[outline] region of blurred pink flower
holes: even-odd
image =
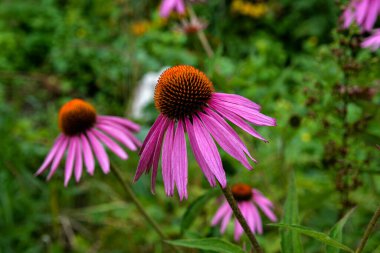
[[[160,11],[159,12],[161,17],[166,18],[174,11],[181,15],[185,13],[185,5],[184,0],[163,0],[160,7]]]
[[[246,220],[249,227],[253,233],[263,234],[262,220],[259,213],[257,207],[259,207],[264,214],[273,222],[277,220],[275,215],[272,210],[273,206],[272,202],[267,198],[259,191],[250,187],[249,185],[239,183],[232,186],[231,190],[234,197],[243,216]],[[217,224],[221,223],[220,231],[223,235],[226,229],[228,224],[232,218],[233,211],[225,198],[222,204],[217,211],[213,218],[211,223],[213,227],[217,225]],[[235,222],[234,237],[235,241],[238,241],[243,233],[243,229],[237,219],[233,220]]]
[[[361,44],[361,47],[365,48],[369,48],[374,51],[378,49],[380,46],[380,29],[376,29],[371,36],[367,37]]]
[[[67,149],[67,158],[65,168],[64,184],[66,187],[74,171],[77,183],[81,178],[83,166],[83,160],[89,174],[93,175],[95,167],[94,153],[104,173],[110,172],[110,164],[108,156],[102,144],[103,143],[114,153],[122,159],[127,159],[128,155],[124,151],[114,140],[116,140],[123,144],[131,150],[136,150],[142,143],[131,133],[139,131],[140,127],[136,124],[126,119],[113,116],[105,116],[97,115],[95,110],[92,105],[80,99],[73,99],[62,106],[59,113],[59,126],[62,132],[57,138],[53,146],[42,165],[35,174],[38,175],[45,171],[51,163],[51,168],[47,178],[49,180],[56,171],[61,161],[64,154]]]
[[[185,132],[187,132],[191,148],[198,163],[211,186],[216,186],[218,181],[222,187],[226,187],[226,176],[222,164],[221,158],[214,140],[229,154],[240,162],[248,169],[253,169],[246,156],[255,161],[249,153],[247,148],[233,128],[226,122],[225,118],[255,137],[265,141],[247,121],[255,125],[264,126],[276,126],[276,120],[261,113],[260,106],[246,98],[234,94],[216,93],[212,83],[204,73],[190,66],[180,65],[168,69],[161,74],[155,89],[154,99],[156,108],[161,112],[145,139],[140,152],[141,156],[135,176],[134,181],[138,180],[144,172],[148,173],[152,168],[151,184],[152,192],[155,192],[155,184],[160,157],[162,149],[162,172],[165,190],[167,196],[173,196],[176,184],[180,199],[187,198],[187,173],[188,165]]]
[[[380,15],[380,0],[352,0],[348,5],[344,12],[342,16],[343,22],[343,28],[348,28],[354,21],[360,26],[363,31],[370,31],[373,27],[376,21],[378,15]]]

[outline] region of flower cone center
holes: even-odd
[[[208,79],[204,73],[191,66],[180,65],[180,66],[171,67],[162,73],[156,85],[154,99],[156,108],[164,115],[172,119],[179,119],[190,116],[199,111],[206,105],[214,90],[212,82]]]
[[[80,99],[73,99],[62,106],[60,110],[58,119],[60,128],[63,133],[70,136],[75,135],[82,133],[91,128],[95,124],[96,120],[96,111],[93,106],[86,102]]]
[[[238,201],[246,201],[251,199],[252,197],[252,190],[250,186],[246,184],[239,183],[232,186],[231,189],[233,195],[237,202]]]

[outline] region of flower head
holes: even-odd
[[[65,175],[64,184],[67,185],[74,171],[76,181],[78,182],[82,176],[83,160],[87,168],[87,172],[92,175],[94,172],[95,166],[94,153],[104,173],[108,173],[110,169],[109,158],[102,144],[103,143],[114,153],[123,159],[127,159],[128,156],[115,140],[123,144],[131,150],[135,150],[141,145],[140,141],[131,133],[139,131],[139,126],[131,121],[118,117],[97,115],[96,111],[92,105],[80,99],[73,99],[62,106],[59,113],[58,122],[62,133],[57,137],[56,141],[42,165],[35,174],[38,175],[44,172],[50,164],[52,166],[48,175],[48,180],[53,176],[59,165],[65,152],[67,151],[67,157],[65,167]]]
[[[380,29],[375,29],[377,30],[374,30],[373,34],[365,39],[364,40],[361,44],[361,47],[365,48],[369,48],[373,51],[377,50],[380,46]]]
[[[264,214],[272,221],[276,221],[276,217],[272,210],[273,206],[272,202],[268,199],[259,191],[250,187],[249,185],[239,183],[232,186],[231,190],[234,197],[243,216],[246,220],[252,232],[262,234],[263,230],[262,221],[257,207],[259,207]],[[220,229],[221,233],[224,233],[232,217],[233,212],[231,208],[225,199],[222,204],[217,211],[212,220],[212,226],[216,226],[217,224],[221,223],[221,227]],[[243,230],[239,222],[235,218],[235,228],[234,237],[235,241],[238,241],[243,233]]]
[[[159,12],[161,17],[163,18],[167,18],[170,14],[172,11],[179,13],[177,14],[183,15],[185,12],[185,5],[184,0],[163,0],[161,4]]]
[[[380,13],[380,0],[351,0],[347,7],[343,13],[342,17],[343,21],[343,27],[348,28],[354,21],[360,26],[362,30],[367,31],[371,31],[376,21],[377,17]]]
[[[222,164],[221,158],[214,140],[229,154],[240,162],[248,169],[253,169],[248,161],[247,156],[254,161],[247,148],[236,132],[225,120],[227,119],[256,138],[266,141],[261,135],[257,133],[249,123],[262,126],[272,126],[276,124],[274,119],[260,113],[260,106],[249,100],[238,95],[221,93],[216,93],[212,83],[204,73],[190,66],[181,65],[167,69],[160,77],[156,86],[154,99],[156,107],[160,112],[160,114],[150,130],[144,142],[140,151],[141,156],[134,180],[138,180],[144,172],[148,173],[152,167],[151,186],[154,193],[159,160],[161,155],[162,172],[166,195],[170,196],[174,195],[174,186],[176,186],[181,200],[187,197],[187,173],[188,165],[185,132],[187,132],[191,148],[199,165],[211,186],[216,186],[218,181],[224,188],[226,185],[226,177]]]

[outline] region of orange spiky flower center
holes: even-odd
[[[156,108],[164,115],[172,119],[179,119],[190,116],[202,110],[202,109],[207,103],[211,96],[214,89],[212,82],[207,77],[204,73],[191,66],[179,65],[168,69],[161,74],[155,89],[154,99]]]
[[[251,199],[252,197],[252,190],[250,186],[246,184],[240,183],[236,184],[234,184],[231,188],[232,193],[236,201],[246,201]]]
[[[62,132],[67,135],[71,136],[83,133],[87,130],[94,126],[96,119],[96,111],[92,105],[80,99],[73,99],[62,106],[60,110],[58,118],[59,126]]]

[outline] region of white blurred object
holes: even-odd
[[[139,82],[135,92],[132,104],[132,111],[131,113],[132,117],[137,118],[135,119],[140,119],[144,116],[143,111],[145,107],[153,101],[154,94],[154,90],[161,73],[169,67],[165,66],[160,71],[156,72],[149,72],[145,74]]]

